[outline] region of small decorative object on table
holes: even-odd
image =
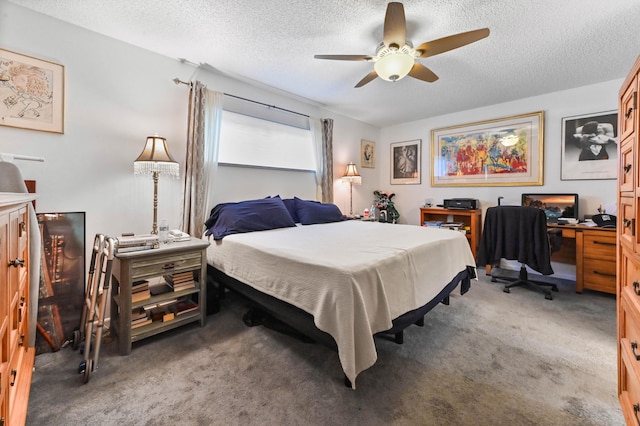
[[[375,196],[374,204],[377,208],[379,212],[378,220],[381,222],[396,223],[400,215],[396,209],[392,200],[396,193],[384,193],[377,190],[373,192]]]

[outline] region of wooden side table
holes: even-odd
[[[463,223],[465,227],[469,227],[469,232],[466,233],[473,255],[477,260],[477,252],[479,247],[482,223],[482,211],[479,209],[471,210],[436,208],[420,208],[420,224],[424,226],[425,221],[459,222]]]
[[[124,356],[131,352],[132,343],[137,341],[192,322],[199,322],[203,327],[206,319],[206,252],[209,242],[191,237],[189,241],[160,244],[160,248],[119,254],[115,256],[112,275],[111,318],[111,329],[117,334],[119,353]],[[150,296],[143,300],[132,302],[132,283],[144,280],[149,281],[150,288],[163,284],[164,276],[193,272],[194,287]],[[132,311],[140,312],[148,310],[150,318],[154,309],[164,308],[171,310],[172,306],[177,306],[179,302],[192,302],[198,307],[181,314],[176,313],[173,319],[157,318],[148,324],[132,329]]]

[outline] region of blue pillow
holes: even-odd
[[[296,214],[302,225],[306,225],[328,223],[342,221],[344,218],[340,210],[335,204],[325,203],[314,201],[302,200],[296,197],[294,197],[296,208]]]
[[[288,199],[284,199],[282,200],[285,206],[289,212],[292,218],[295,223],[299,223],[300,221],[297,215],[295,200],[292,198]]]
[[[283,202],[279,197],[268,198],[231,203],[223,203],[219,204],[212,209],[211,215],[204,224],[208,229],[204,235],[213,235],[214,240],[219,240],[228,235],[289,227],[295,227],[295,224]]]

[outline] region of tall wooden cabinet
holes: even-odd
[[[618,345],[618,391],[623,413],[627,424],[640,424],[640,338],[640,231],[639,227],[640,211],[640,150],[637,142],[640,135],[638,112],[638,94],[640,86],[640,56],[639,56],[619,92],[619,132],[620,149],[618,175],[617,272],[617,299]]]
[[[0,426],[24,425],[26,419],[28,400],[35,355],[35,347],[28,347],[29,337],[29,257],[28,216],[27,203],[33,199],[34,195],[0,193],[0,375]]]

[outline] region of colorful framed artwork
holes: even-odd
[[[563,118],[562,123],[561,180],[617,179],[618,140],[618,115],[616,111],[608,111]]]
[[[64,133],[64,66],[56,63],[43,60],[2,49],[0,49],[0,125],[35,130],[57,133]]]
[[[531,113],[442,128],[432,130],[431,181],[432,186],[530,186],[543,184],[543,155],[544,113],[540,111]]]
[[[391,184],[421,184],[421,139],[409,141],[390,143],[391,153],[390,157],[391,161]]]
[[[375,142],[363,139],[361,141],[361,145],[360,149],[361,153],[361,167],[366,168],[375,168]]]

